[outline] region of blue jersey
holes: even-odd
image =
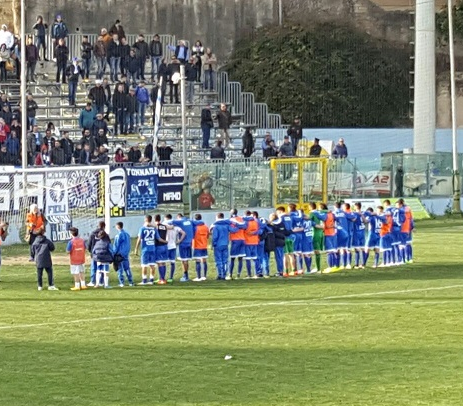
[[[369,232],[375,234],[376,234],[379,236],[381,229],[383,223],[382,223],[381,219],[377,216],[369,216]]]
[[[138,237],[140,238],[141,242],[141,249],[142,253],[147,251],[154,252],[155,252],[155,241],[160,238],[159,234],[156,228],[152,226],[143,226],[139,231]]]
[[[290,213],[290,216],[292,220],[292,229],[299,228],[303,228],[303,219],[297,211],[294,211]],[[301,234],[303,233],[302,229],[301,231],[295,231],[293,232],[297,234]]]
[[[363,217],[362,213],[356,212],[354,213],[353,213],[355,217],[354,218],[354,224],[353,229],[354,233],[361,233],[365,231],[365,226]]]
[[[230,232],[234,232],[234,228],[231,225],[229,220],[223,219],[225,220],[219,220],[212,224],[211,228],[212,236],[212,247],[228,246],[229,240],[229,236]]]
[[[336,220],[336,225],[338,232],[343,232],[347,234],[349,234],[349,221],[347,213],[339,209],[334,212],[334,213]]]
[[[303,231],[303,240],[313,240],[314,228],[316,224],[314,221],[310,220],[303,220],[302,225],[304,230]]]
[[[195,228],[193,222],[188,218],[181,218],[183,219],[173,221],[173,225],[177,226],[182,229],[185,233],[185,237],[179,245],[180,246],[192,246],[192,242],[194,238],[195,232]]]
[[[128,259],[129,257],[130,252],[131,248],[131,241],[130,236],[126,231],[122,229],[115,237],[113,246],[115,254],[120,254],[124,259]]]
[[[281,215],[281,219],[284,225],[286,230],[292,233],[293,223],[293,221],[290,215],[286,214]]]
[[[400,231],[403,223],[404,223],[406,219],[405,216],[405,212],[403,208],[394,208],[392,211],[393,227],[393,231]]]

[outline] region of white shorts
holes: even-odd
[[[80,273],[84,273],[85,272],[85,268],[84,264],[79,264],[81,265],[71,265],[70,267],[70,271],[72,275],[76,275]]]

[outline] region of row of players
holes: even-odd
[[[189,261],[196,261],[196,276],[193,281],[198,282],[206,280],[208,268],[208,248],[210,235],[218,280],[231,280],[237,263],[236,277],[240,278],[245,262],[246,266],[246,278],[270,278],[270,255],[274,253],[277,272],[274,276],[283,277],[321,272],[321,253],[326,251],[328,267],[322,273],[330,273],[343,269],[362,268],[366,266],[371,251],[375,253],[373,267],[399,265],[412,262],[411,233],[414,225],[411,210],[400,198],[393,207],[388,199],[374,210],[370,208],[363,212],[360,202],[355,204],[352,211],[348,203],[336,203],[333,211],[328,210],[326,203],[310,204],[311,212],[307,215],[290,203],[287,211],[281,206],[267,219],[260,218],[257,212],[247,211],[242,218],[235,209],[230,211],[230,218],[226,219],[223,213],[217,213],[215,222],[209,227],[204,223],[199,213],[192,220],[179,213],[174,220],[170,214],[162,217],[146,215],[144,224],[140,229],[134,252],[136,256],[141,249],[141,266],[142,272],[140,285],[164,284],[174,281],[176,258],[181,262],[183,273],[180,282],[189,282]],[[68,245],[68,251],[71,255],[71,270],[75,278],[75,290],[102,284],[109,288],[109,264],[113,263],[118,273],[119,286],[123,288],[126,278],[130,286],[134,284],[129,258],[131,247],[129,234],[124,230],[121,221],[116,226],[118,231],[113,244],[104,230],[105,223],[100,221],[98,229],[93,232],[86,244],[77,237],[78,230],[70,230],[74,235]],[[86,286],[82,267],[85,262],[85,247],[92,253],[91,282]],[[311,268],[314,255],[316,266]],[[167,276],[167,264],[171,269]],[[355,256],[352,267],[352,252]],[[157,266],[158,278],[154,274]],[[383,260],[380,265],[380,252]]]

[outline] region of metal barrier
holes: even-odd
[[[229,103],[229,93],[228,82],[229,84],[228,77],[228,73],[223,71],[219,71],[218,73],[217,71],[217,83],[218,83],[217,87],[219,96],[219,100],[224,102]]]
[[[241,87],[241,83],[237,82],[228,82],[229,94],[229,100],[226,100],[226,102],[229,102],[233,108],[232,112],[236,114],[243,114],[242,104],[242,100],[241,96],[242,94]]]
[[[266,128],[270,127],[269,124],[269,119],[268,108],[267,104],[263,103],[254,103],[254,122],[258,128]]]
[[[281,128],[281,115],[272,113],[268,113],[268,126],[262,126],[262,128],[270,128],[274,129]]]
[[[254,94],[249,92],[242,92],[241,95],[241,100],[243,111],[243,124],[246,125],[254,125],[255,123],[254,112]]]

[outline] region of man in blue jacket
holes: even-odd
[[[213,223],[211,227],[212,235],[212,243],[217,271],[217,280],[225,280],[228,268],[228,254],[229,236],[230,232],[235,232],[239,229],[231,227],[230,220],[225,220],[223,212],[216,215],[216,222]]]
[[[130,236],[123,228],[123,222],[116,222],[116,229],[118,233],[115,237],[113,246],[114,254],[114,263],[117,268],[119,283],[119,287],[123,288],[124,284],[124,272],[127,277],[130,286],[134,286],[133,277],[130,266],[129,257],[130,252],[131,248],[131,243]]]
[[[195,232],[195,227],[193,221],[180,213],[177,215],[177,219],[172,222],[174,226],[178,226],[185,234],[179,242],[178,248],[179,250],[179,259],[182,263],[184,274],[180,281],[181,282],[188,282],[189,280],[188,272],[189,268],[189,261],[192,260],[192,243],[194,238]]]

